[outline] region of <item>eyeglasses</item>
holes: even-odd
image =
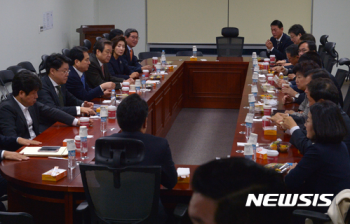
[[[61,69],[61,71],[57,69],[58,72],[62,72],[62,73],[67,74],[71,71],[69,70],[64,70],[62,71]]]
[[[135,36],[130,36],[130,38],[139,40],[140,38],[141,37]]]

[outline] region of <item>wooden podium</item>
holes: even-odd
[[[92,46],[89,52],[92,52],[92,49],[96,41],[96,37],[101,36],[102,38],[102,34],[105,33],[109,33],[111,29],[115,29],[115,25],[81,25],[81,27],[76,29],[76,33],[77,31],[80,35],[80,46],[81,46],[85,45],[83,43],[84,39],[89,39],[92,45]]]

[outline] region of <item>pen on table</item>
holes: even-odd
[[[69,159],[58,157],[47,157],[50,159],[58,159],[67,160]]]

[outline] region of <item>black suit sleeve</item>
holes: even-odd
[[[292,144],[299,150],[301,154],[305,154],[305,151],[306,153],[308,147],[312,145],[312,141],[306,137],[306,133],[305,130],[299,129],[298,129],[294,131],[291,137],[290,142]]]
[[[17,147],[18,145],[18,143],[16,142],[17,138],[17,137],[10,136],[6,136],[0,135],[0,147],[3,149]],[[0,154],[1,156],[1,151],[3,150],[0,150]]]
[[[1,133],[6,136],[10,136],[17,137],[17,130],[16,132],[17,126],[17,119],[16,119],[18,115],[10,105],[6,104],[1,107],[0,112],[1,116],[0,117],[0,125]]]
[[[65,112],[58,109],[47,106],[39,102],[36,103],[36,104],[39,110],[40,116],[40,117],[43,116],[43,117],[52,119],[71,126],[75,118],[72,115],[68,114]]]
[[[161,166],[162,168],[161,180],[161,184],[165,187],[169,189],[171,189],[176,185],[177,181],[177,173],[172,157],[169,145],[167,141],[166,140],[166,145],[165,150],[163,150],[161,157],[163,162]]]
[[[295,98],[295,103],[299,104],[299,105],[304,101],[305,97],[305,93],[303,92],[302,94],[301,92],[298,98]]]
[[[65,88],[63,89],[65,89],[66,101],[66,105],[68,106],[72,106],[77,107],[75,106],[80,106],[82,105],[84,101],[83,101],[79,99],[78,99]]]

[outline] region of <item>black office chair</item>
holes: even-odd
[[[89,50],[90,50],[92,45],[90,41],[91,40],[85,39],[84,38],[83,44],[84,42],[83,46],[87,48]]]
[[[176,54],[176,56],[193,56],[193,51],[178,51]],[[197,51],[197,57],[203,56],[203,53],[201,51]]]
[[[139,60],[142,61],[142,60],[154,57],[161,57],[161,52],[140,52],[138,55]]]
[[[344,65],[348,66],[348,73],[346,78],[347,82],[350,78],[350,59],[348,58],[340,58],[339,61],[339,65]]]
[[[10,70],[4,70],[0,71],[0,85],[1,101],[7,99],[7,97],[11,92],[12,94],[12,81],[14,77],[14,73]]]
[[[341,69],[338,68],[338,69],[336,73],[335,78],[340,88],[341,88],[345,80],[345,79],[348,75],[348,71]]]
[[[329,36],[330,35],[323,35],[320,37],[320,41],[321,45],[319,45],[318,53],[324,52],[325,50],[324,51],[325,44],[329,41],[327,40]]]
[[[20,66],[25,69],[35,73],[37,73],[34,67],[31,62],[27,61],[22,62],[18,63],[18,66]]]
[[[33,218],[32,215],[29,214],[24,212],[0,212],[0,223],[3,224],[34,224]]]
[[[7,70],[8,70],[12,71],[15,76],[17,74],[24,70],[27,70],[22,67],[17,65],[13,65],[15,66],[11,66],[6,69]]]
[[[336,43],[334,42],[327,42],[325,45],[325,54],[323,59],[323,63],[324,67],[327,71],[331,73],[333,66],[338,63],[338,54],[336,50],[335,49]]]
[[[70,50],[66,48],[62,49],[62,55],[67,56],[65,57],[69,57]]]
[[[343,111],[346,112],[349,117],[350,117],[350,85],[349,87],[345,97],[343,105]]]
[[[42,62],[40,63],[39,67],[38,71],[39,69],[39,76],[45,75],[41,72],[45,69],[46,69],[46,61],[48,57],[49,56],[45,54],[41,56],[41,58]]]
[[[97,37],[96,38],[96,42],[100,40],[101,39],[103,38],[99,36]]]
[[[239,33],[239,29],[232,27],[226,27],[222,29],[222,33],[223,37],[216,37],[217,53],[219,58],[220,57],[241,57],[243,52],[244,38],[245,37],[238,37]]]
[[[108,40],[109,40],[109,33],[103,33],[103,35],[102,36]]]

